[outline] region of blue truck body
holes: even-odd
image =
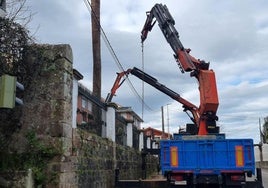
[[[178,140],[164,140],[160,141],[161,155],[160,163],[162,172],[163,174],[167,174],[168,172],[177,173],[190,173],[194,175],[207,174],[219,175],[225,173],[244,173],[255,174],[254,144],[252,139],[206,139],[184,140],[180,139]]]

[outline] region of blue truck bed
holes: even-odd
[[[199,139],[197,140],[163,140],[160,142],[161,154],[161,158],[160,163],[163,175],[167,172],[174,172],[198,174],[216,174],[236,172],[249,172],[253,174],[255,173],[254,144],[252,139],[217,139],[205,140]]]

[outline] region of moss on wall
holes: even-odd
[[[47,173],[46,168],[48,162],[53,158],[62,154],[62,151],[58,148],[54,147],[50,145],[45,145],[41,140],[37,138],[35,131],[30,131],[25,135],[26,141],[26,146],[24,152],[21,153],[17,152],[1,152],[0,159],[1,163],[0,164],[0,171],[2,175],[6,180],[10,182],[10,186],[16,186],[12,184],[14,174],[21,171],[26,173],[30,168],[32,170],[35,186],[44,185],[55,180],[54,174]]]

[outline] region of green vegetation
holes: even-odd
[[[18,171],[27,171],[28,169],[32,169],[33,174],[35,183],[35,185],[44,185],[47,181],[52,182],[55,178],[56,174],[55,174],[48,176],[46,172],[47,165],[48,163],[52,158],[61,154],[61,151],[51,146],[47,146],[43,143],[36,137],[36,133],[33,131],[29,131],[25,136],[27,140],[27,147],[25,151],[21,153],[1,153],[0,156],[0,172],[3,172],[11,174]]]
[[[268,116],[264,118],[263,128],[262,135],[262,139],[264,143],[267,143],[268,141]]]

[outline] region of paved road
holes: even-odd
[[[268,188],[268,169],[262,169],[262,176],[264,188]]]
[[[262,176],[263,186],[264,188],[268,188],[268,169],[262,169]],[[255,181],[253,180],[257,177],[252,176],[252,178],[248,178],[247,176],[247,181]]]
[[[264,188],[268,188],[268,169],[262,169],[262,176],[264,187]],[[268,144],[264,144],[262,147],[262,155],[263,161],[268,161]],[[260,156],[259,148],[257,147],[253,148],[255,149],[255,159],[258,163],[259,162],[261,157]]]

